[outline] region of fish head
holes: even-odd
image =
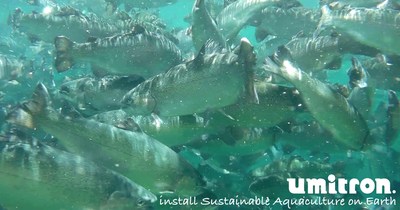
[[[112,193],[110,197],[105,204],[101,206],[101,210],[120,209],[130,209],[145,210],[149,210],[154,209],[152,203],[156,201],[156,196],[147,191],[143,192],[130,192],[132,193],[117,191],[113,193]],[[140,193],[141,194],[136,194],[136,193]]]
[[[120,103],[121,103],[123,109],[127,112],[131,114],[138,115],[148,115],[156,112],[156,101],[154,97],[149,93],[148,92],[143,94],[137,93],[134,87],[134,89],[130,91],[126,94],[123,97]]]

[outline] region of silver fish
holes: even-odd
[[[325,152],[331,154],[343,154],[346,150],[346,148],[335,140],[330,132],[323,128],[319,123],[314,120],[307,120],[299,122],[293,120],[289,120],[291,121],[280,123],[282,124],[277,125],[278,130],[275,131],[276,139],[275,141],[277,146],[286,147],[290,147],[296,149],[306,151],[317,152]],[[299,116],[296,118],[311,118],[308,112],[306,116]]]
[[[193,21],[191,29],[192,39],[196,50],[199,51],[206,42],[210,39],[218,43],[222,46],[226,45],[225,39],[221,33],[218,29],[215,22],[211,17],[207,9],[205,4],[205,0],[196,0],[192,10]]]
[[[296,7],[287,9],[274,7],[267,7],[261,11],[260,15],[255,16],[253,21],[255,22],[256,30],[256,37],[257,41],[261,41],[265,39],[268,35],[281,39],[288,41],[297,34],[301,31],[306,36],[312,35],[318,25],[321,16],[321,12],[317,10],[308,8],[300,7]]]
[[[199,152],[203,155],[209,155],[215,157],[225,157],[232,156],[236,157],[250,155],[264,152],[270,147],[274,144],[275,139],[273,133],[269,132],[267,129],[265,130],[258,128],[249,128],[233,126],[227,126],[223,132],[216,135],[212,135],[206,139],[198,138],[183,145],[186,147],[194,149]]]
[[[322,6],[322,16],[318,27],[317,34],[325,27],[334,27],[337,32],[346,34],[363,44],[376,48],[384,53],[396,55],[400,55],[400,45],[396,38],[400,35],[400,24],[399,20],[400,12],[395,10],[385,10],[361,8],[347,8],[339,10],[330,10],[328,6]]]
[[[0,155],[0,175],[1,179],[0,184],[0,202],[5,208],[10,209],[14,208],[23,209],[83,209],[87,208],[98,209],[114,209],[109,206],[113,203],[120,202],[115,207],[119,209],[150,209],[151,203],[156,201],[157,197],[142,187],[133,182],[127,178],[115,172],[97,165],[79,156],[50,147],[41,143],[32,137],[8,136],[14,141],[0,141],[1,150]]]
[[[79,42],[84,42],[90,37],[103,37],[110,36],[122,31],[124,27],[109,23],[105,20],[93,15],[88,16],[83,14],[77,9],[70,7],[45,7],[42,13],[36,13],[24,14],[21,9],[17,8],[12,16],[12,21],[13,27],[36,38],[46,42],[52,43],[55,37],[63,35],[69,37],[73,40]],[[130,30],[132,26],[128,29],[126,25],[125,31]]]
[[[247,39],[242,39],[240,46],[233,52],[205,54],[204,46],[201,51],[194,60],[181,64],[172,68],[167,72],[156,76],[145,81],[127,93],[123,98],[121,102],[128,113],[139,115],[147,115],[153,113],[162,116],[178,116],[204,112],[209,109],[220,108],[234,103],[242,97],[249,97],[249,100],[256,100],[256,94],[254,91],[252,67],[255,63],[255,56],[253,52],[253,48]],[[196,93],[199,97],[193,96],[193,93]]]
[[[223,35],[228,41],[232,41],[253,16],[255,14],[259,12],[263,9],[269,6],[274,6],[282,3],[289,4],[298,1],[292,0],[287,1],[277,0],[239,0],[232,3],[225,7],[217,17],[216,20],[219,29]]]
[[[131,75],[135,74],[147,78],[167,70],[171,67],[178,64],[181,60],[181,52],[174,43],[161,34],[157,34],[146,30],[140,26],[136,26],[132,32],[105,38],[100,38],[84,43],[79,43],[73,42],[66,37],[60,36],[55,39],[56,54],[55,65],[59,72],[65,71],[72,67],[75,62],[89,62],[104,69],[108,74]]]
[[[172,193],[175,195],[188,196],[198,195],[203,192],[205,183],[201,176],[184,160],[176,153],[166,146],[148,136],[143,133],[129,131],[95,121],[81,118],[65,117],[59,114],[49,106],[49,97],[45,85],[39,84],[36,89],[31,100],[22,105],[23,108],[18,110],[11,116],[9,121],[24,125],[32,128],[37,125],[48,133],[54,136],[70,151],[78,155],[84,156],[98,164],[120,173],[151,191],[153,194]]]
[[[367,140],[369,137],[369,129],[366,122],[353,106],[348,102],[344,96],[331,88],[331,87],[320,81],[311,77],[293,64],[291,61],[284,58],[280,61],[275,57],[277,64],[269,58],[266,58],[266,69],[281,76],[294,85],[298,90],[308,110],[319,123],[332,134],[335,140],[350,149],[359,150],[365,148],[367,145]]]
[[[277,85],[266,82],[255,82],[256,91],[259,99],[259,103],[248,103],[240,101],[234,104],[221,108],[220,111],[208,114],[209,122],[209,126],[223,128],[227,126],[231,126],[264,128],[268,128],[295,117],[299,112],[303,102],[302,101],[296,89]]]
[[[170,117],[160,117],[155,115],[147,116],[132,116],[121,110],[116,110],[114,111],[100,113],[91,117],[91,118],[100,122],[115,125],[121,128],[139,130],[154,138],[169,147],[184,144],[204,134],[215,132],[216,129],[208,125],[208,121],[200,116],[194,115],[190,115]]]
[[[118,109],[120,106],[119,101],[124,95],[124,94],[145,80],[143,78],[136,76],[107,76],[102,78],[97,78],[85,77],[64,83],[60,87],[60,94],[61,98],[65,99],[81,112],[89,115],[95,113]]]

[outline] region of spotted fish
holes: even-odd
[[[181,52],[175,44],[163,35],[151,32],[140,26],[136,26],[132,32],[105,38],[99,38],[83,43],[77,43],[72,41],[68,38],[63,36],[56,37],[55,42],[56,52],[55,67],[60,72],[68,70],[77,62],[88,62],[103,69],[103,74],[135,75],[139,75],[146,78],[150,77],[167,70],[171,67],[181,62]]]

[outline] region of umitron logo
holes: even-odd
[[[335,175],[328,175],[328,184],[325,179],[319,178],[306,178],[308,179],[300,178],[288,178],[289,189],[290,193],[295,194],[306,194],[305,188],[307,188],[307,194],[357,194],[357,189],[359,189],[362,193],[367,194],[375,193],[378,194],[394,194],[397,192],[395,190],[391,191],[391,185],[389,180],[384,178],[378,178],[374,179],[367,178],[362,180],[354,179],[349,180],[342,178],[336,179]],[[296,180],[299,182],[296,185]]]

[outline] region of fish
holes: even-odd
[[[141,77],[137,76],[104,76],[106,77],[99,78],[85,77],[63,83],[60,87],[59,94],[61,98],[66,100],[69,102],[82,113],[86,115],[92,115],[96,113],[118,109],[120,108],[119,100],[124,96],[124,94],[145,80]]]
[[[214,41],[222,46],[226,47],[226,42],[224,37],[220,31],[219,31],[215,22],[211,17],[207,9],[205,4],[205,0],[196,0],[192,10],[193,21],[191,29],[192,38],[195,49],[198,51],[204,46],[208,40]]]
[[[294,118],[294,120],[290,120],[286,122],[281,123],[276,126],[275,137],[275,146],[288,147],[293,148],[298,150],[311,151],[325,152],[331,154],[342,154],[346,151],[346,147],[336,141],[333,137],[331,133],[322,127],[319,123],[314,120],[307,120],[299,121],[299,119]],[[309,113],[305,116],[298,116],[298,118],[311,118]]]
[[[275,143],[274,134],[267,129],[264,130],[260,128],[250,128],[234,126],[227,126],[224,130],[219,133],[215,135],[211,135],[207,138],[198,138],[191,141],[185,144],[179,146],[184,146],[195,150],[201,152],[199,153],[206,156],[217,157],[227,157],[232,156],[236,157],[256,154],[265,152],[269,148]]]
[[[46,6],[41,13],[32,13],[26,14],[19,8],[15,9],[15,10],[11,17],[11,23],[13,27],[19,31],[23,32],[36,39],[49,43],[53,43],[55,37],[63,35],[69,37],[73,40],[79,42],[84,42],[90,37],[105,37],[114,35],[116,33],[121,32],[124,27],[122,27],[109,23],[105,20],[94,15],[85,15],[78,10],[70,6],[60,7],[56,7]]]
[[[181,62],[182,57],[181,52],[174,43],[161,34],[151,32],[140,26],[136,26],[130,33],[119,34],[110,37],[93,39],[89,42],[81,43],[77,43],[64,36],[59,36],[55,38],[55,45],[56,51],[55,66],[58,72],[62,72],[69,69],[77,62],[88,62],[104,69],[104,74],[125,75],[138,75],[147,78],[158,74],[165,71]]]
[[[216,18],[217,25],[222,34],[227,40],[229,42],[234,40],[234,39],[240,31],[248,22],[253,16],[255,14],[259,12],[263,9],[269,6],[275,6],[281,4],[290,4],[298,1],[294,0],[287,1],[275,0],[239,0],[230,4],[224,8]]]
[[[316,38],[308,37],[303,37],[299,34],[298,36],[293,38],[293,39],[283,46],[290,52],[291,57],[296,63],[300,68],[309,73],[313,73],[327,69],[331,69],[335,70],[340,69],[342,62],[342,55],[339,49],[339,37],[331,35],[325,36],[320,36]],[[278,53],[283,50],[278,49]]]
[[[100,166],[80,156],[51,147],[44,144],[39,140],[27,134],[19,132],[21,134],[12,134],[8,136],[6,140],[0,141],[0,146],[1,150],[0,155],[0,175],[1,179],[0,184],[0,202],[4,208],[9,209],[15,208],[22,209],[105,209],[125,208],[136,209],[151,209],[153,204],[158,198],[146,189],[120,174]],[[110,204],[120,202],[114,208],[110,208]]]
[[[160,74],[147,80],[128,92],[121,100],[122,108],[129,113],[135,115],[148,115],[152,113],[165,117],[188,115],[197,113],[201,113],[207,110],[220,108],[234,103],[242,98],[257,103],[257,95],[254,88],[253,79],[254,74],[252,68],[255,63],[253,48],[248,40],[244,38],[239,46],[232,52],[216,52],[205,54],[205,45],[195,59],[176,66],[170,69],[165,73]],[[193,95],[194,92],[202,97],[197,97]]]
[[[208,133],[212,133],[216,131],[216,129],[208,125],[208,121],[203,117],[196,115],[189,115],[169,117],[162,117],[154,115],[144,116],[134,116],[130,115],[123,110],[122,109],[100,113],[89,118],[100,122],[115,125],[118,127],[139,130],[156,139],[166,146],[171,147],[183,144]],[[128,125],[134,123],[133,127]]]
[[[317,34],[324,30],[324,28],[334,27],[336,32],[346,34],[363,44],[373,47],[388,55],[400,55],[400,45],[397,41],[397,38],[400,34],[400,24],[398,21],[399,11],[393,10],[358,8],[348,8],[337,10],[332,10],[326,5],[321,8],[322,14],[316,33]]]
[[[259,42],[263,40],[268,36],[273,36],[277,38],[282,40],[289,41],[297,34],[301,31],[306,37],[313,34],[318,25],[321,15],[321,11],[314,9],[302,7],[295,7],[287,9],[283,8],[275,7],[268,7],[263,9],[260,14],[254,17],[253,24],[256,28],[255,34],[256,38]],[[286,27],[281,27],[284,25]]]
[[[223,128],[229,126],[236,126],[246,128],[269,128],[294,117],[299,113],[303,111],[301,108],[303,103],[299,95],[298,91],[294,88],[287,87],[270,83],[265,81],[255,81],[255,87],[258,95],[259,103],[250,103],[239,101],[237,103],[223,107],[217,111],[206,114],[209,119],[208,126]]]
[[[297,88],[307,109],[318,122],[333,135],[334,139],[349,149],[356,150],[365,149],[371,140],[369,137],[369,129],[365,120],[357,110],[348,102],[346,98],[331,87],[320,81],[311,77],[310,75],[304,72],[299,68],[287,57],[282,56],[283,52],[282,51],[281,58],[274,57],[274,61],[267,57],[265,60],[265,69],[283,77]]]
[[[206,183],[194,168],[177,154],[165,145],[143,133],[130,131],[118,128],[114,126],[75,116],[62,115],[58,113],[50,107],[50,100],[47,89],[43,84],[39,83],[36,88],[31,99],[22,104],[20,108],[11,113],[8,118],[9,122],[29,128],[40,128],[58,139],[60,143],[69,151],[75,154],[83,156],[103,167],[108,168],[122,174],[156,195],[193,196],[198,195],[204,192]]]

